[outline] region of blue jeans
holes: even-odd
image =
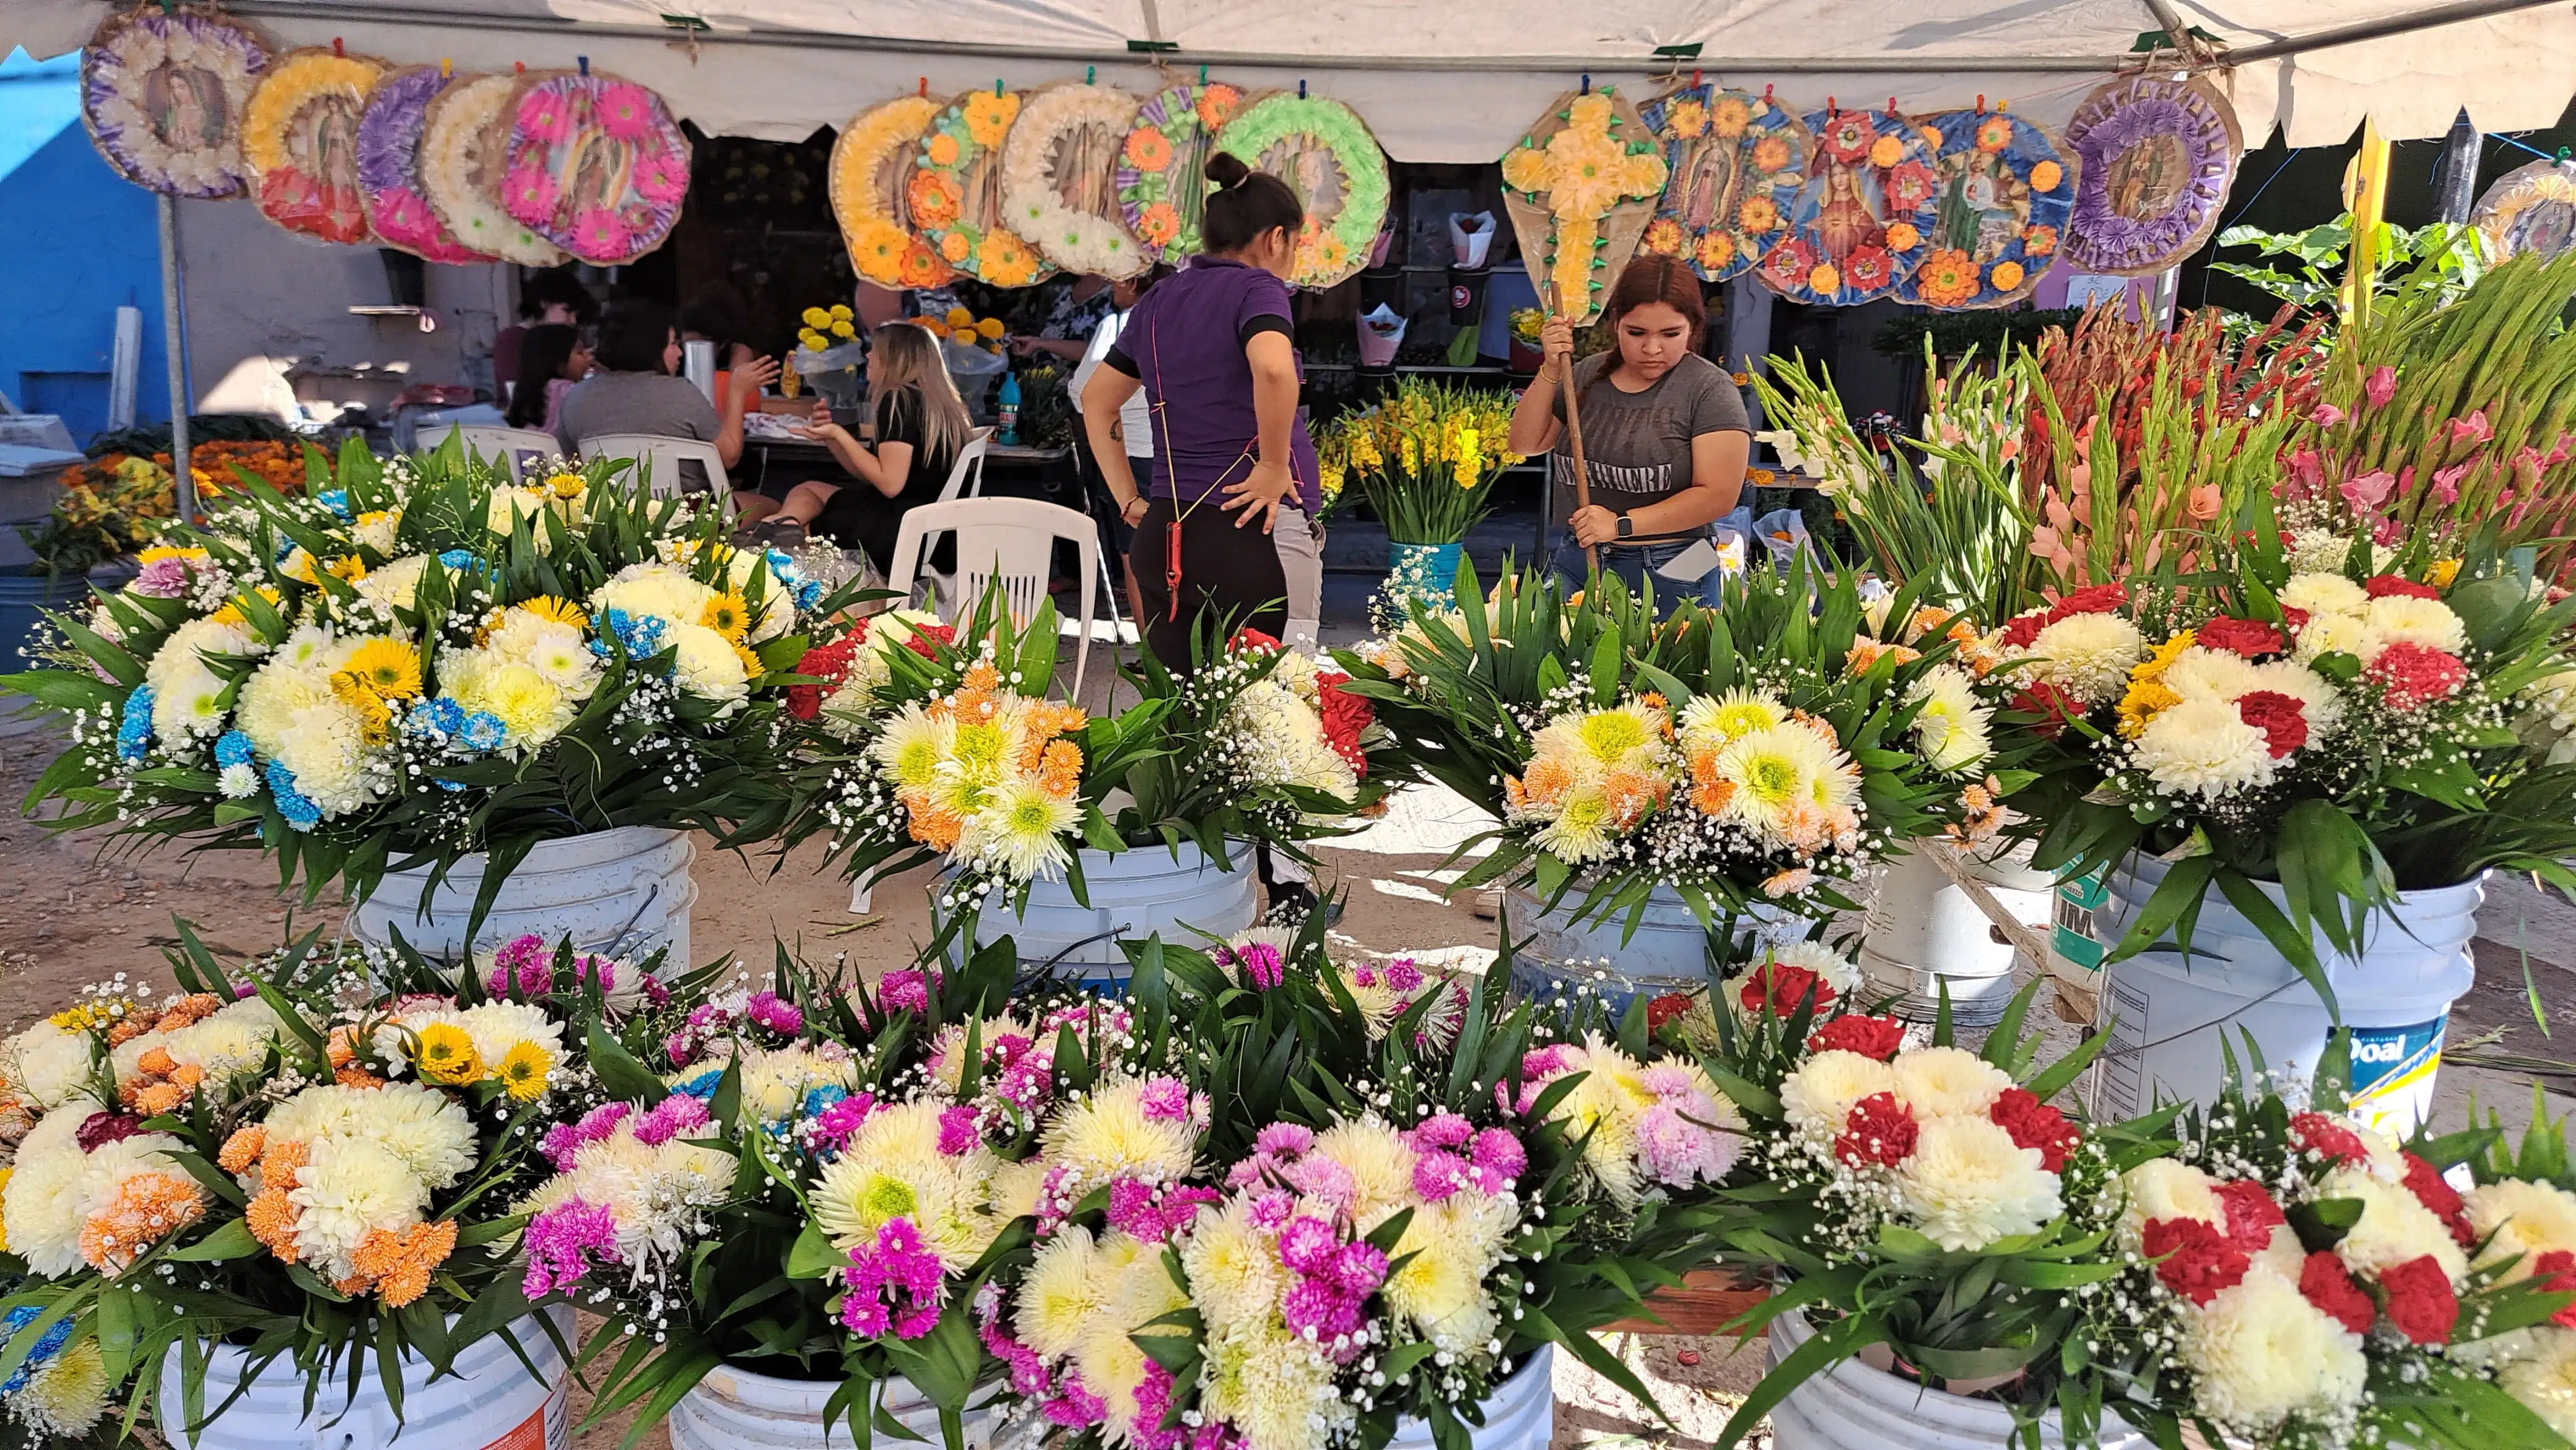
[[[1651,571],[1689,550],[1699,539],[1684,539],[1637,545],[1603,545],[1598,550],[1601,574],[1621,578],[1633,594],[1644,591]],[[1660,612],[1668,611],[1674,601],[1685,598],[1715,605],[1723,571],[1713,568],[1701,581],[1682,581],[1654,573],[1650,579]],[[1583,587],[1589,574],[1584,549],[1568,534],[1550,557],[1550,568],[1569,592]]]

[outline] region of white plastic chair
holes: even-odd
[[[453,435],[471,456],[505,463],[513,481],[524,481],[525,464],[522,455],[550,458],[563,452],[559,441],[551,432],[502,426],[457,424],[438,436],[433,448]]]
[[[684,438],[628,433],[595,434],[582,442],[583,453],[592,460],[634,459],[657,497],[675,497],[683,493],[679,463],[693,460],[705,470],[712,496],[720,502],[730,497],[730,487],[725,467],[712,443]]]
[[[980,497],[984,462],[995,428],[983,427],[974,430],[970,440],[960,451],[936,501],[943,503],[953,501],[961,497]]]

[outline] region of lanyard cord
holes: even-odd
[[[1259,443],[1256,413],[1256,432],[1235,459],[1224,468],[1206,493],[1185,503],[1179,496],[1176,458],[1172,450],[1166,414],[1167,406],[1160,378],[1158,336],[1159,316],[1148,316],[1147,365],[1154,375],[1147,408],[1160,435],[1156,461],[1162,464],[1174,509],[1173,518],[1166,531],[1165,581],[1167,586],[1167,621],[1177,621],[1182,577],[1182,527],[1189,514],[1227,486],[1237,465],[1257,464],[1256,452]],[[1301,484],[1294,471],[1295,460],[1293,445],[1285,465],[1294,488]]]

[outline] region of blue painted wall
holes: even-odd
[[[77,53],[38,63],[19,48],[0,61],[0,387],[23,410],[59,413],[82,442],[105,424],[116,308],[125,304],[142,308],[144,341],[137,398],[139,421],[167,420],[169,409],[160,301],[156,210],[153,195],[120,179],[96,153],[79,118]]]

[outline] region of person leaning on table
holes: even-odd
[[[658,302],[634,300],[614,306],[604,319],[595,355],[598,369],[563,396],[552,430],[567,455],[578,455],[586,439],[605,434],[639,434],[709,442],[725,468],[735,468],[743,451],[743,416],[751,401],[777,376],[777,361],[763,357],[733,369],[720,414],[687,378],[678,376],[682,346],[669,309]],[[704,468],[692,460],[679,463],[681,492],[704,493],[711,487]],[[756,493],[733,490],[735,508],[765,512],[771,503]]]
[[[1573,590],[1585,586],[1587,545],[1597,549],[1600,569],[1638,590],[1652,572],[1710,536],[1710,524],[1735,509],[1745,479],[1752,433],[1739,393],[1729,375],[1695,350],[1706,320],[1700,281],[1685,263],[1674,257],[1639,255],[1623,269],[1604,306],[1618,346],[1572,364],[1584,440],[1591,503],[1568,518],[1571,538],[1556,549],[1549,566]],[[1550,451],[1552,475],[1562,496],[1573,496],[1572,465],[1561,385],[1572,359],[1572,328],[1563,318],[1551,317],[1541,331],[1546,363],[1516,405],[1509,432],[1509,451],[1527,457]],[[1654,576],[1657,594],[1713,597],[1721,575],[1713,567],[1698,583]]]

